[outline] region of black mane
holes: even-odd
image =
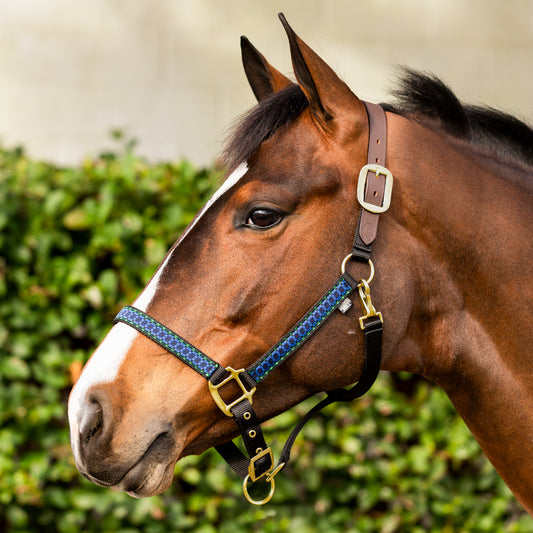
[[[429,119],[436,121],[447,133],[481,148],[503,162],[515,162],[533,166],[533,129],[515,117],[490,107],[467,105],[460,102],[450,88],[441,80],[433,75],[416,71],[408,68],[403,68],[399,88],[393,93],[397,100],[395,105],[383,104],[384,109],[398,114],[419,117],[420,120]]]
[[[398,114],[413,117],[421,121],[428,120],[435,122],[450,135],[468,142],[503,162],[523,164],[533,167],[533,130],[526,124],[513,116],[489,107],[472,106],[461,103],[448,86],[435,76],[405,68],[401,77],[399,88],[393,93],[397,100],[395,104],[381,104],[385,110]],[[249,159],[261,144],[280,128],[291,123],[307,108],[308,102],[298,85],[292,85],[264,99],[241,118],[231,136],[223,154],[223,164],[228,170]]]

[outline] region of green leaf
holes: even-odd
[[[29,378],[31,372],[29,366],[25,360],[15,357],[8,357],[0,360],[0,373],[5,379],[14,380],[24,380]]]

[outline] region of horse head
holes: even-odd
[[[274,362],[264,380],[248,376],[246,383],[232,375],[223,391],[217,388],[218,369],[248,369],[286,335],[329,290],[342,271],[349,291],[358,289],[363,306],[374,315],[367,283],[370,262],[353,260],[352,249],[370,253],[377,267],[371,293],[387,320],[381,361],[375,369],[414,371],[443,386],[493,463],[527,506],[533,461],[516,440],[532,433],[528,418],[518,416],[512,429],[502,424],[487,424],[486,417],[511,423],[509,406],[493,403],[501,388],[515,385],[514,402],[531,414],[529,385],[515,376],[514,367],[529,368],[523,339],[531,335],[532,315],[515,261],[525,265],[532,246],[494,238],[489,224],[515,228],[517,235],[530,235],[531,217],[523,184],[501,179],[503,167],[465,141],[439,129],[439,120],[390,112],[380,115],[385,134],[373,141],[371,105],[362,102],[334,72],[282,19],[289,40],[296,83],[279,73],[244,37],[241,41],[244,69],[258,103],[241,121],[225,151],[226,180],[169,251],[153,277],[132,306],[137,322],[122,314],[88,362],[69,399],[72,448],[78,470],[93,482],[141,497],[161,493],[171,484],[176,460],[223,444],[239,433],[233,419],[220,409],[253,387],[254,425],[273,417],[319,391],[337,390],[359,380],[366,371],[367,339],[360,333],[358,307],[332,313],[341,300],[335,302],[322,326],[279,366]],[[367,197],[358,172],[369,163],[382,165],[384,156],[396,180],[394,199],[375,236],[378,212],[369,204],[386,204]],[[519,309],[523,320],[512,333],[496,324],[487,296],[499,297],[502,310]],[[200,369],[196,363],[176,358],[168,346],[173,341],[217,372]],[[374,179],[392,183],[390,172],[377,165]],[[498,280],[498,270],[507,272],[505,291]],[[162,332],[151,336],[141,321]],[[516,453],[510,461],[507,450],[514,445]],[[210,393],[207,377],[218,392]],[[256,425],[245,432],[256,435]],[[525,473],[515,476],[519,464]],[[499,210],[498,218],[487,216]]]

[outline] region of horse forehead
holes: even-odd
[[[249,163],[249,177],[253,176],[263,181],[267,181],[275,185],[298,186],[298,182],[305,190],[308,186],[321,182],[326,175],[345,173],[350,170],[353,164],[354,154],[344,146],[338,146],[325,135],[320,133],[315,127],[308,124],[309,119],[282,131],[277,132],[275,136],[263,142]]]
[[[193,220],[180,237],[175,245],[177,246],[187,237],[200,220],[215,203],[227,192],[239,183],[248,171],[248,162],[243,162],[237,167],[233,171],[217,190],[204,206],[197,214]]]

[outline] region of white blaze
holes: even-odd
[[[72,390],[69,401],[69,422],[71,430],[73,453],[77,457],[78,420],[87,401],[86,396],[88,390],[95,385],[114,381],[118,374],[119,369],[137,335],[141,335],[135,329],[123,323],[116,323],[97,349],[84,369],[82,375]],[[212,205],[225,193],[238,183],[241,178],[246,174],[248,167],[246,163],[241,163],[209,200],[179,239],[176,245],[177,247]],[[139,296],[133,305],[142,311],[146,311],[157,292],[160,278],[172,254],[169,253],[156,272],[152,279]]]

